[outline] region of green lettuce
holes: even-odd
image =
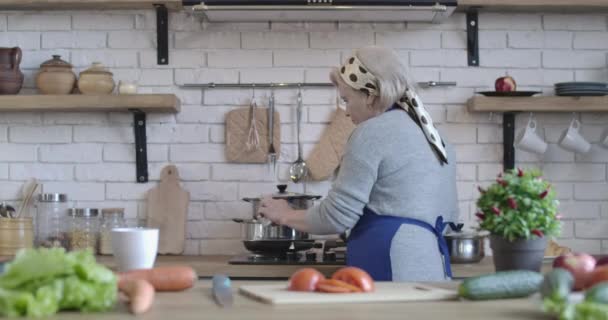
[[[60,310],[77,310],[87,312],[98,312],[111,309],[115,304],[117,297],[117,291],[116,278],[112,271],[101,265],[97,264],[91,251],[76,251],[66,253],[64,249],[60,248],[43,249],[25,249],[18,253],[13,261],[6,266],[5,271],[0,277],[0,315],[12,317],[21,316],[38,317],[51,315]]]

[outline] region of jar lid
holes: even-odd
[[[38,199],[41,202],[66,202],[67,200],[67,196],[66,194],[54,193],[41,193],[43,194],[39,194]]]
[[[69,210],[69,214],[70,216],[79,217],[94,217],[98,216],[99,212],[100,211],[96,208],[70,208]]]
[[[44,62],[41,64],[41,68],[44,67],[57,67],[68,68],[72,68],[71,64],[63,60],[62,60],[60,55],[52,55],[53,59],[48,60]]]
[[[124,217],[124,208],[104,208],[101,210],[102,216],[102,217],[106,217],[113,216],[117,215],[121,217]]]
[[[106,74],[111,76],[113,74],[105,68],[102,63],[98,62],[93,62],[91,67],[85,70],[80,73],[81,75],[86,74]]]

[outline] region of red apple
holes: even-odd
[[[601,282],[605,282],[608,281],[608,266],[601,266],[603,267],[598,267],[594,269],[588,279],[587,287],[589,288]]]
[[[592,271],[594,270],[596,263],[595,258],[590,255],[583,253],[571,253],[564,255],[560,256],[554,260],[553,265],[554,268],[562,268],[568,270],[573,276],[575,281],[574,290],[581,290],[585,288],[587,284]]]
[[[516,83],[515,81],[512,77],[508,76],[504,76],[506,77],[501,77],[495,80],[495,90],[498,92],[505,92],[516,91]]]

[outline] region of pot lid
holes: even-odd
[[[62,60],[60,55],[52,55],[53,58],[44,62],[40,65],[42,67],[40,68],[49,67],[55,67],[68,68],[72,68],[71,64],[63,60]]]
[[[81,76],[83,74],[106,74],[111,76],[113,74],[105,68],[102,63],[98,62],[93,62],[91,67],[81,72]]]
[[[278,199],[293,200],[297,199],[312,200],[320,199],[322,197],[319,195],[312,195],[300,193],[289,192],[285,189],[287,189],[287,185],[283,184],[276,186],[279,192],[272,194],[272,199]],[[243,198],[243,200],[249,202],[259,201],[262,199],[259,197],[255,198]]]

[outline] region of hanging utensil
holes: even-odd
[[[275,102],[274,91],[272,90],[269,100],[268,117],[268,121],[269,143],[269,149],[268,151],[269,161],[273,171],[273,176],[276,172],[276,151],[274,145],[274,107]]]
[[[300,138],[300,128],[302,108],[302,99],[301,88],[299,88],[297,99],[297,139],[298,157],[296,161],[290,166],[289,171],[291,180],[295,183],[297,183],[306,177],[307,173],[307,169],[306,164],[302,157],[302,150]]]
[[[257,103],[255,97],[255,88],[254,86],[250,106],[249,118],[250,122],[248,134],[246,144],[247,150],[251,151],[258,149],[260,144],[259,137],[259,133],[257,127],[257,123],[255,116],[257,107]]]

